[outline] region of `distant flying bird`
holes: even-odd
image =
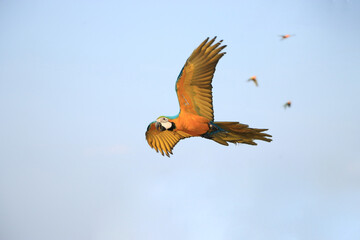
[[[290,34],[292,35],[289,34],[285,34],[287,35],[278,35],[282,38],[279,40],[283,40],[288,38],[291,37],[295,36],[295,34]]]
[[[286,102],[284,105],[283,105],[285,109],[291,107],[291,101]]]
[[[256,86],[258,86],[258,84],[256,76],[253,76],[249,78],[248,81],[253,81]]]
[[[212,80],[215,70],[216,65],[225,52],[221,52],[227,45],[221,46],[222,40],[213,45],[216,37],[209,41],[209,38],[202,42],[193,52],[184,65],[177,79],[175,88],[180,106],[180,112],[175,116],[161,116],[149,124],[145,133],[148,144],[157,151],[164,155],[164,153],[169,157],[175,145],[182,139],[190,137],[203,137],[214,141],[220,144],[228,146],[228,143],[241,143],[253,145],[257,145],[253,140],[261,140],[269,142],[271,135],[264,133],[267,129],[254,129],[238,122],[215,122],[214,118],[212,98]],[[156,104],[161,104],[161,102],[156,102]]]

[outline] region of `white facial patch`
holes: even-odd
[[[163,117],[161,117],[156,120],[156,121],[160,123],[165,129],[168,129],[172,127],[171,121],[170,123],[167,118]]]
[[[168,119],[165,117],[159,117],[159,119],[158,117],[156,121],[160,123],[164,123],[168,122]]]
[[[172,128],[170,127],[172,126],[171,122],[167,122],[165,123],[161,123],[162,126],[166,129]]]

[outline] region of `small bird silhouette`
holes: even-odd
[[[248,81],[253,81],[256,86],[258,86],[258,84],[256,76],[253,76],[249,78]]]
[[[285,34],[287,35],[278,35],[282,38],[279,40],[283,40],[288,38],[291,37],[295,36],[295,34],[290,34],[292,35],[289,34]]]
[[[286,110],[287,107],[291,107],[291,101],[286,102],[284,105],[283,105]]]

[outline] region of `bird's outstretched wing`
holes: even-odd
[[[147,141],[151,148],[154,148],[157,152],[161,151],[160,152],[164,157],[164,153],[169,157],[170,157],[169,153],[173,155],[172,150],[177,143],[182,139],[184,138],[191,137],[191,135],[181,131],[176,131],[164,130],[162,131],[157,129],[155,125],[155,122],[152,122],[148,127],[148,128],[145,134],[146,136]]]
[[[210,121],[214,121],[212,97],[212,80],[215,70],[215,68],[219,60],[226,52],[219,52],[227,46],[220,46],[222,40],[212,46],[216,38],[216,37],[209,41],[209,38],[202,42],[193,52],[186,62],[179,75],[176,85],[176,90],[180,107],[180,112],[179,117],[185,112],[199,115],[205,117]]]

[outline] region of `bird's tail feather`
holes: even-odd
[[[236,144],[241,143],[253,145],[258,145],[253,140],[260,140],[269,142],[273,141],[270,139],[271,135],[264,133],[263,132],[269,129],[261,129],[249,128],[249,126],[245,124],[242,124],[238,122],[214,122],[213,131],[208,134],[205,137],[210,139],[220,144],[228,146],[228,142]]]

